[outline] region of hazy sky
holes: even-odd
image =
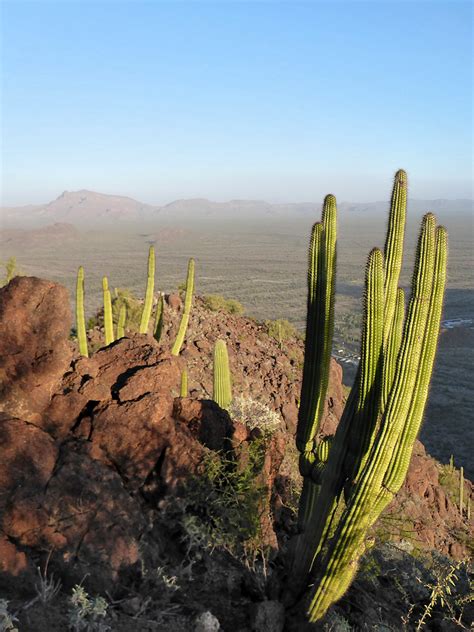
[[[409,171],[412,198],[472,197],[472,6],[470,2],[406,1],[336,2],[143,2],[135,1],[29,2],[2,0],[2,204],[45,203],[65,190],[87,189],[132,196],[149,203],[164,203],[180,197],[259,198],[274,201],[319,200],[325,192],[333,191],[340,200],[367,201],[388,198],[393,172],[401,166]]]

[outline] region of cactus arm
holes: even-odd
[[[194,259],[190,258],[188,265],[185,300],[183,315],[179,327],[177,336],[173,345],[171,353],[176,356],[179,355],[180,350],[183,343],[188,325],[192,303],[194,284],[194,272],[195,266]]]
[[[154,283],[155,271],[155,254],[154,247],[150,245],[148,259],[147,282],[145,300],[140,325],[139,332],[143,334],[148,332],[148,328],[153,306]]]
[[[123,338],[125,335],[126,312],[126,305],[123,303],[120,307],[117,328],[117,339]]]
[[[224,340],[217,340],[214,350],[213,379],[213,399],[221,408],[226,409],[228,408],[232,400],[232,391],[228,355],[226,344]]]
[[[180,398],[184,398],[188,396],[188,375],[187,370],[185,367],[182,371],[181,375],[180,390]]]
[[[404,291],[400,288],[397,289],[396,301],[390,336],[389,336],[387,345],[385,349],[384,368],[384,394],[385,399],[382,404],[383,409],[389,394],[389,387],[392,385],[395,374],[397,357],[399,352],[403,333],[403,329],[405,310],[405,298]]]
[[[86,330],[84,306],[84,268],[80,266],[77,273],[76,294],[76,328],[80,354],[83,356],[88,357],[88,350]]]
[[[159,343],[162,334],[164,318],[164,298],[162,294],[161,294],[157,303],[156,310],[155,318],[154,335],[155,340]]]
[[[108,287],[108,282],[107,277],[104,276],[102,281],[103,289],[104,317],[105,343],[106,347],[114,341],[113,322],[112,313],[111,296],[110,291]]]
[[[397,306],[397,289],[403,257],[404,234],[405,230],[407,198],[407,173],[400,169],[395,175],[392,192],[390,209],[384,253],[385,283],[384,287],[385,295],[384,322],[384,347],[387,352]],[[385,407],[392,384],[393,374],[390,370],[390,365],[385,364],[385,369],[383,377],[382,411]]]
[[[384,479],[384,486],[394,493],[399,490],[405,478],[409,465],[414,443],[419,431],[428,395],[430,381],[434,364],[440,327],[443,301],[446,279],[447,245],[447,233],[443,227],[438,227],[436,231],[436,248],[431,295],[428,310],[428,320],[424,335],[415,388],[401,440],[397,441],[392,463]]]

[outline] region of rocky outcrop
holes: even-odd
[[[61,285],[33,277],[16,277],[0,291],[0,410],[36,423],[50,400],[52,395],[70,364],[73,353],[73,346],[68,341],[71,324],[71,315],[67,290]]]

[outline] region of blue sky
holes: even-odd
[[[131,196],[150,203],[164,203],[180,197],[208,197],[212,199],[255,198],[273,201],[317,201],[330,190],[341,200],[366,201],[387,198],[393,173],[400,166],[409,172],[412,198],[472,197],[472,4],[454,1],[290,2],[69,2],[2,1],[2,204],[45,203],[65,190],[88,189]]]

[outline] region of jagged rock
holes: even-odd
[[[218,632],[221,628],[219,621],[210,611],[207,611],[202,613],[195,618],[194,627],[194,632]]]
[[[285,609],[282,603],[278,601],[264,601],[253,605],[251,612],[251,629],[255,632],[283,632],[285,623]]]
[[[0,410],[29,421],[38,422],[53,393],[71,361],[73,349],[68,340],[71,324],[71,316],[67,289],[58,284],[33,277],[15,277],[8,285],[0,289]]]

